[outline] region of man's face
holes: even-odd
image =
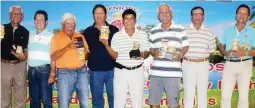
[[[161,23],[167,23],[171,22],[172,16],[172,12],[171,12],[169,7],[165,5],[163,5],[159,7],[158,18],[159,19]]]
[[[9,17],[12,23],[15,24],[19,24],[20,23],[22,18],[23,18],[23,14],[21,13],[21,9],[17,8],[14,7],[12,10],[12,11],[9,15]]]
[[[35,19],[34,22],[35,27],[39,30],[41,30],[45,29],[48,22],[46,21],[44,15],[42,14],[37,14]]]
[[[97,23],[104,23],[106,20],[106,15],[103,9],[103,8],[100,7],[95,9],[93,17],[94,17],[94,21]]]
[[[135,19],[134,15],[130,14],[128,14],[124,16],[123,23],[126,29],[133,29],[136,23],[136,17]]]
[[[248,9],[243,7],[239,8],[239,9],[236,14],[236,21],[239,23],[246,23],[248,20],[250,16],[249,17]]]
[[[62,23],[62,28],[64,33],[68,36],[72,36],[75,30],[75,25],[76,27],[75,21],[73,19],[70,19],[66,20],[66,21]]]
[[[191,20],[193,24],[200,24],[201,25],[203,23],[204,19],[204,14],[202,10],[200,9],[195,9],[197,10],[193,10],[192,13]]]

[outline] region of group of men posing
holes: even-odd
[[[52,84],[56,75],[57,80],[58,104],[58,108],[68,108],[75,87],[75,89],[79,100],[80,108],[89,108],[89,93],[88,86],[90,85],[92,96],[92,103],[94,108],[104,108],[104,102],[103,93],[105,84],[109,108],[121,108],[125,107],[127,93],[129,92],[132,104],[132,108],[143,108],[144,74],[141,66],[149,54],[153,56],[152,71],[150,78],[149,103],[152,108],[159,108],[163,92],[165,91],[169,108],[175,108],[179,106],[180,83],[183,78],[184,90],[184,108],[192,108],[196,87],[198,94],[198,108],[207,108],[207,89],[209,73],[209,66],[208,57],[216,48],[215,37],[208,28],[203,25],[205,11],[202,7],[195,7],[190,11],[192,23],[186,27],[176,24],[172,20],[173,12],[170,6],[166,4],[161,4],[158,8],[158,12],[157,16],[160,23],[151,30],[149,37],[143,30],[136,28],[136,11],[129,9],[125,10],[122,15],[124,27],[120,30],[116,27],[106,22],[107,12],[105,6],[99,4],[94,7],[93,12],[94,24],[85,29],[83,34],[75,33],[76,20],[75,16],[70,13],[65,13],[61,19],[62,30],[56,33],[55,35],[46,28],[48,21],[48,16],[46,12],[42,10],[35,11],[34,22],[37,31],[30,32],[20,24],[23,17],[23,10],[18,6],[12,6],[9,11],[10,23],[4,25],[5,32],[4,37],[1,41],[1,61],[2,99],[1,108],[11,108],[12,92],[14,95],[14,104],[16,108],[24,108],[26,100],[25,96],[26,92],[26,61],[28,64],[28,71],[30,106],[32,108],[40,108],[42,102],[45,108],[52,108]],[[250,27],[246,23],[250,16],[250,10],[247,5],[241,4],[236,11],[236,23],[232,26],[225,29],[223,34],[220,38],[220,52],[225,55],[226,61],[222,79],[223,83],[221,98],[221,108],[231,108],[231,97],[235,82],[238,82],[239,95],[238,108],[248,108],[248,102],[249,82],[252,75],[252,58],[255,54],[255,50],[251,49],[255,46],[255,30]],[[79,59],[78,52],[76,45],[77,41],[76,38],[81,38],[83,43],[84,51],[87,55],[87,59]],[[172,54],[173,59],[167,59],[166,54],[163,54],[162,44],[169,46],[173,46],[176,52]],[[109,39],[104,39],[99,38],[100,32],[102,26],[109,26]],[[233,40],[239,40],[239,47],[245,43],[249,45],[247,49],[231,50]],[[138,56],[134,58],[129,56],[134,44],[138,46],[139,52]],[[24,50],[17,51],[18,47]],[[14,89],[11,90],[12,84]]]

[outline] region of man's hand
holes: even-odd
[[[180,61],[181,60],[183,56],[182,53],[176,53],[175,52],[173,61]]]
[[[72,42],[68,44],[65,48],[69,50],[72,49],[76,49],[76,47],[75,42]]]
[[[20,53],[16,53],[16,52],[12,50],[11,53],[12,54],[17,58],[20,60],[25,60],[26,59],[26,55],[22,52]]]
[[[55,82],[55,73],[53,73],[51,72],[48,79],[48,84],[51,84]]]
[[[150,50],[151,53],[155,59],[161,58],[159,57],[163,55],[162,54],[159,50],[153,49],[155,50]]]
[[[236,51],[230,52],[233,57],[241,57],[246,56],[246,51],[240,48],[240,49]]]
[[[109,47],[108,40],[106,39],[102,39],[98,40],[102,43],[104,43],[102,44],[106,47]]]

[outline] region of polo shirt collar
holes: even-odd
[[[171,23],[172,23],[168,29],[171,29],[175,27],[176,25],[172,20]],[[159,27],[157,28],[164,29],[161,27],[162,23],[160,23],[156,26]]]
[[[106,26],[110,26],[110,25],[106,20],[105,22]],[[96,23],[94,22],[92,26],[94,28],[96,28]]]
[[[190,28],[195,29],[196,29],[193,24],[192,22],[189,26]],[[202,24],[200,28],[198,29],[200,30],[205,28],[206,27]]]
[[[247,31],[247,30],[249,26],[246,22],[246,24],[242,31],[240,32],[237,30],[236,23],[233,25],[234,30],[235,29],[237,33],[238,34],[242,32]]]
[[[123,26],[121,30],[123,34],[129,36],[126,32],[125,30],[125,26]],[[135,35],[138,30],[136,26],[134,27],[135,29],[135,31],[132,37]]]
[[[13,29],[14,29],[13,26],[11,25],[11,21],[8,25]],[[16,30],[20,28],[21,26],[19,23],[18,28],[15,29]]]

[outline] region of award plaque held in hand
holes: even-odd
[[[240,44],[239,40],[233,40],[232,43],[231,49],[229,55],[230,58],[234,58],[237,57],[233,54],[238,50],[239,50],[239,42]]]
[[[164,57],[165,58],[171,61],[173,61],[173,60],[175,57],[174,56],[176,52],[176,47],[174,46],[169,46],[167,49],[167,51]]]
[[[140,45],[139,42],[133,42],[132,49],[129,53],[131,59],[132,58],[136,58],[142,56],[140,54],[140,50],[139,49]]]

